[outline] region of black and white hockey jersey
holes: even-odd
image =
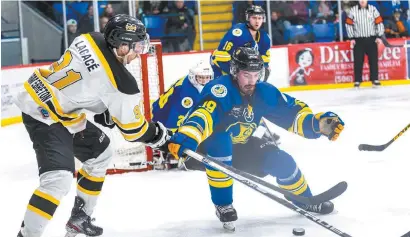
[[[109,48],[102,34],[96,32],[78,36],[58,61],[51,64],[48,69],[39,68],[35,70],[33,74],[24,84],[24,88],[15,95],[14,100],[17,106],[25,113],[37,120],[47,124],[62,123],[72,134],[85,129],[86,121],[85,110],[97,113],[101,113],[108,109],[114,121],[127,141],[139,141],[144,134],[154,126],[148,123],[141,112],[141,96],[135,79]]]

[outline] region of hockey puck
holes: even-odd
[[[305,234],[305,230],[302,228],[294,228],[292,232],[293,232],[293,235],[298,236],[303,236]]]

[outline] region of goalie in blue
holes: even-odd
[[[152,117],[153,121],[160,121],[168,128],[174,131],[178,128],[189,110],[196,102],[204,86],[215,77],[211,67],[208,62],[201,61],[197,65],[190,69],[188,75],[180,79],[175,83],[152,104]]]
[[[163,123],[168,129],[175,131],[184,119],[189,110],[196,103],[203,88],[209,81],[213,80],[214,76],[211,66],[207,61],[201,61],[189,70],[189,74],[181,78],[176,82],[152,104],[152,120],[154,121]],[[183,162],[179,162],[172,158],[172,156],[158,151],[154,151],[154,169],[160,170],[174,168],[183,165]]]
[[[186,155],[182,152],[186,149],[196,151],[199,143],[208,156],[261,177],[271,175],[275,177],[279,186],[296,194],[308,197],[312,195],[310,188],[304,176],[291,155],[273,145],[264,145],[263,132],[255,132],[262,117],[287,130],[309,139],[314,139],[324,136],[333,141],[337,139],[344,128],[344,124],[338,115],[332,112],[314,114],[306,104],[286,94],[282,93],[274,86],[265,82],[260,82],[264,75],[263,60],[256,49],[240,47],[233,53],[230,69],[230,75],[225,75],[213,80],[205,86],[198,101],[189,112],[186,119],[169,141],[167,148],[177,159],[185,159]],[[233,206],[233,180],[221,172],[207,166],[206,171],[210,188],[212,201],[216,208],[216,213],[224,228],[230,230],[235,230],[234,223],[237,219],[237,213]],[[305,205],[294,202],[294,204],[307,211],[317,213],[326,214],[332,212],[335,207],[331,201],[315,205]],[[246,160],[240,159],[238,165],[236,160],[238,152],[244,152]],[[255,142],[253,136],[259,137],[261,142]]]
[[[269,69],[271,41],[266,31],[263,30],[262,25],[266,20],[266,14],[262,7],[258,6],[251,6],[245,11],[246,19],[246,23],[240,23],[235,25],[225,34],[218,47],[211,55],[211,63],[216,79],[220,76],[229,74],[230,61],[232,53],[239,47],[251,47],[257,49],[262,56],[266,72],[264,80],[268,78],[270,70]]]

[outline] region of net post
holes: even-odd
[[[157,61],[158,78],[159,88],[159,93],[160,95],[164,93],[164,81],[163,68],[162,51],[162,45],[160,42],[159,44],[155,44],[155,50]]]
[[[141,78],[142,82],[144,111],[144,115],[147,121],[149,122],[151,121],[150,98],[150,94],[149,87],[150,87],[149,83],[148,66],[148,58],[149,54],[142,54],[141,56],[140,54],[141,60],[141,72],[142,76]],[[146,145],[146,149],[147,161],[153,161],[153,152],[151,148],[147,146]],[[147,170],[152,170],[152,165],[147,164]]]

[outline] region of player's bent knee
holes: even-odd
[[[294,173],[297,168],[297,165],[295,161],[291,155],[284,151],[279,149],[277,149],[265,159],[265,169],[269,171],[272,175],[277,177],[280,178],[284,178],[290,176]]]
[[[40,185],[38,189],[41,192],[49,195],[58,200],[61,200],[69,191],[70,190],[73,178],[73,173],[69,171],[63,170],[55,170],[57,171],[52,171],[46,172],[40,175]]]
[[[90,159],[83,163],[83,165],[82,169],[86,171],[89,175],[98,177],[102,177],[104,176],[114,154],[112,145],[108,142],[106,149],[95,158]]]

